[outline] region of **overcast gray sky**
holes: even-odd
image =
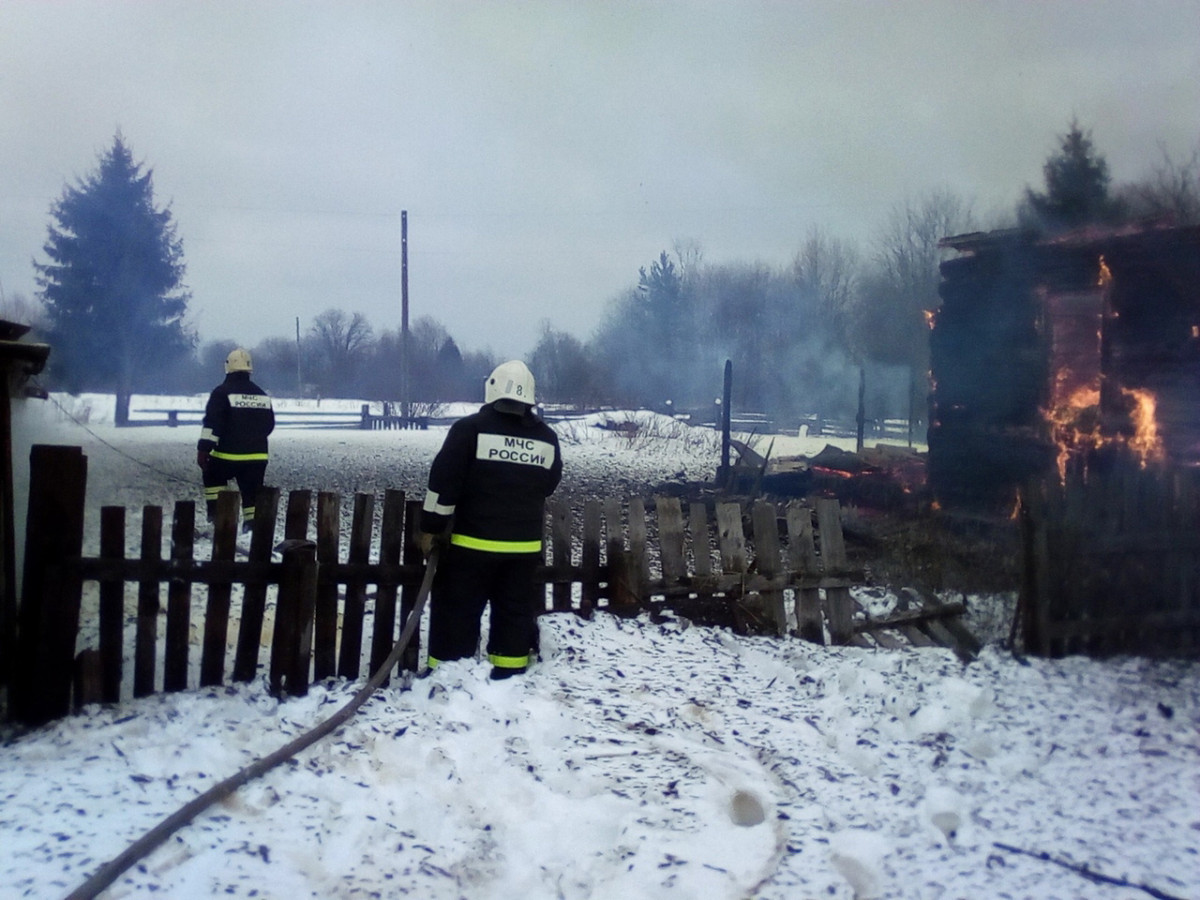
[[[625,0],[370,2],[0,0],[0,280],[6,295],[36,293],[31,260],[41,259],[51,204],[69,183],[89,174],[119,128],[138,160],[152,168],[157,201],[171,206],[184,246],[194,323],[203,340],[289,337],[329,306],[363,312],[377,329],[398,328],[400,317],[400,214],[408,211],[410,311],[440,319],[464,349],[519,356],[532,348],[543,320],[586,341],[614,296],[636,283],[637,271],[680,240],[698,242],[707,262],[760,262],[784,268],[812,227],[867,244],[897,203],[944,186],[973,201],[979,213],[1011,208],[1026,185],[1041,187],[1041,167],[1074,116],[1092,135],[1116,182],[1142,177],[1165,149],[1181,160],[1200,144],[1200,0],[990,0],[631,2]]]

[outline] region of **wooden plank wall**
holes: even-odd
[[[1195,657],[1200,653],[1200,471],[1143,465],[1138,460],[1125,457],[1101,467],[1072,464],[1063,483],[1042,481],[1023,491],[1022,527],[1025,550],[1025,573],[1019,607],[1021,632],[1026,650],[1043,655],[1130,653]]]

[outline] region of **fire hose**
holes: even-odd
[[[93,900],[125,871],[210,806],[230,795],[240,787],[293,757],[337,729],[365,704],[388,677],[391,670],[399,661],[417,629],[428,598],[438,562],[439,549],[436,542],[427,560],[424,576],[413,609],[388,657],[383,661],[372,676],[350,701],[324,721],[267,756],[263,757],[199,795],[169,816],[99,869],[82,884],[68,895],[64,900]]]

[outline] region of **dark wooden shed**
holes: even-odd
[[[11,398],[25,396],[29,391],[26,380],[42,371],[50,351],[49,345],[20,340],[31,330],[26,325],[0,320],[0,367],[5,383],[0,391],[0,685],[8,685],[16,637],[17,609],[16,582],[15,513],[13,466],[13,443]]]
[[[1200,228],[1142,224],[1115,229],[1085,229],[1049,238],[1018,230],[967,234],[946,238],[941,244],[960,255],[941,264],[941,306],[931,317],[931,403],[929,435],[929,482],[943,508],[1012,508],[1018,486],[1029,478],[1049,474],[1074,454],[1102,454],[1105,447],[1116,446],[1171,465],[1200,466]]]

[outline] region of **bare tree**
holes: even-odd
[[[373,329],[363,314],[357,312],[350,315],[341,309],[331,308],[316,316],[309,331],[309,352],[308,369],[314,373],[313,380],[325,395],[348,391],[353,388],[359,364],[373,343]]]
[[[906,366],[910,370],[912,390],[922,396],[925,392],[925,376],[929,368],[929,341],[928,314],[939,306],[940,263],[946,253],[938,246],[943,237],[972,230],[974,217],[970,204],[948,189],[940,188],[896,207],[876,238],[874,255],[859,288],[850,327],[850,340],[859,361],[871,360],[890,365]],[[912,401],[920,403],[920,396],[913,396]]]
[[[1170,219],[1177,225],[1200,225],[1200,142],[1186,161],[1175,161],[1164,146],[1160,145],[1161,158],[1153,167],[1148,177],[1141,181],[1122,187],[1117,193],[1128,205],[1133,215],[1139,218],[1161,217]]]
[[[298,349],[294,340],[282,337],[271,337],[263,340],[252,349],[252,356],[256,382],[273,394],[281,396],[303,396],[304,387],[300,380],[304,377],[303,368],[298,365]]]
[[[539,341],[530,355],[530,364],[537,380],[537,398],[544,402],[586,404],[594,398],[592,364],[582,343],[570,334],[554,330],[548,320],[542,320]]]
[[[860,254],[857,248],[852,244],[830,236],[820,228],[812,228],[793,261],[792,274],[799,288],[816,299],[818,314],[827,330],[845,348],[849,348],[850,327],[857,287],[862,275]]]

